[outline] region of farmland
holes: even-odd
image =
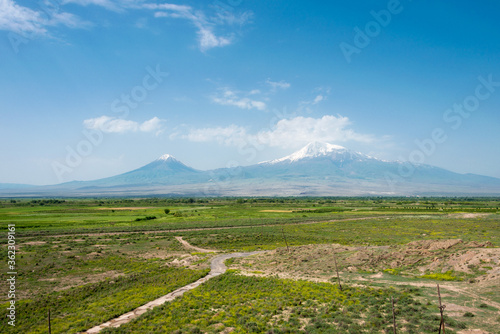
[[[180,236],[193,246],[223,252],[266,250],[264,254],[228,261],[228,272],[116,329],[106,329],[102,333],[231,333],[346,333],[381,333],[392,328],[391,297],[396,299],[397,325],[401,332],[415,333],[434,332],[439,324],[435,283],[441,283],[444,302],[449,304],[446,313],[447,333],[476,329],[493,334],[500,324],[499,293],[500,200],[490,198],[168,198],[111,199],[41,199],[1,200],[0,220],[3,227],[12,224],[16,231],[16,262],[18,273],[16,289],[17,321],[15,329],[3,321],[0,325],[1,333],[47,333],[47,313],[51,313],[52,333],[78,333],[109,320],[207,275],[213,254],[186,248],[175,238]],[[332,255],[337,256],[343,291],[338,289]],[[2,310],[7,308],[7,285],[1,285],[0,299]],[[2,252],[2,264],[7,264],[6,252]],[[6,232],[1,244],[5,247],[8,237]]]

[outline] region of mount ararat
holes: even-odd
[[[313,142],[296,152],[283,158],[243,167],[226,168],[204,171],[193,169],[167,154],[140,168],[120,175],[92,181],[75,181],[49,186],[20,186],[0,184],[0,196],[8,197],[27,196],[157,196],[161,195],[174,196],[356,196],[371,195],[394,196],[399,195],[446,196],[484,195],[489,196],[500,195],[500,179],[472,174],[461,174],[425,164],[412,165],[398,161],[385,161],[336,145],[325,143]]]

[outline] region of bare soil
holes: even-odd
[[[334,270],[334,255],[336,255],[339,271],[344,272],[371,272],[375,273],[393,269],[400,271],[410,276],[420,276],[425,273],[444,273],[450,270],[469,275],[463,275],[467,277],[474,276],[475,283],[483,285],[490,285],[486,282],[495,283],[500,276],[500,248],[492,248],[492,244],[488,242],[479,243],[475,242],[465,243],[459,239],[451,239],[449,240],[425,240],[411,242],[405,245],[357,247],[347,246],[336,244],[310,245],[291,247],[290,251],[280,248],[259,256],[241,260],[240,269],[252,268],[270,275],[282,273],[304,275],[321,278],[325,275],[331,275]]]
[[[206,253],[215,252],[219,252],[216,250],[205,249],[198,247],[194,246],[190,244],[181,237],[180,236],[176,236],[175,239],[179,241],[185,248],[195,250],[199,252]]]
[[[464,242],[458,238],[448,240],[429,240],[415,241],[405,245],[360,247],[345,246],[337,244],[309,245],[278,249],[251,257],[235,260],[231,268],[240,270],[241,274],[256,276],[277,276],[281,278],[300,279],[317,282],[337,283],[333,256],[336,256],[341,279],[345,283],[356,286],[413,286],[425,289],[430,295],[431,301],[435,303],[436,284],[439,283],[443,297],[446,301],[446,315],[468,323],[468,330],[459,332],[463,334],[476,333],[497,333],[490,330],[500,326],[500,248],[493,248],[490,242]],[[457,275],[457,281],[439,281],[419,277],[426,273],[444,273],[450,270]],[[462,317],[465,312],[470,312],[478,316],[472,318]],[[484,309],[483,305],[488,305],[488,309]]]
[[[125,210],[129,211],[140,210],[156,208],[154,207],[113,207],[115,208],[101,207],[103,208],[98,208],[98,210]]]
[[[470,219],[484,217],[490,215],[489,213],[456,213],[452,214],[449,214],[450,217],[461,218]]]
[[[283,213],[291,213],[294,211],[292,210],[261,210],[258,212],[268,212]]]
[[[37,245],[42,245],[47,243],[44,241],[31,241],[29,242],[25,242],[18,245],[19,246],[28,245],[32,245],[36,246]]]

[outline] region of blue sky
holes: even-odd
[[[402,0],[341,2],[217,0],[213,1],[50,0],[45,2],[2,0],[0,4],[0,132],[1,146],[0,182],[46,184],[111,176],[137,168],[168,152],[194,168],[204,169],[251,164],[287,155],[312,141],[325,141],[388,160],[408,160],[413,163],[427,163],[462,173],[473,173],[500,177],[500,39],[499,2],[491,0],[476,3],[468,1],[440,2]]]

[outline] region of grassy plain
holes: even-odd
[[[47,311],[51,309],[52,333],[76,333],[108,320],[197,279],[208,273],[210,254],[200,254],[184,248],[173,236],[181,236],[194,246],[225,251],[274,250],[276,259],[263,264],[272,269],[280,259],[294,264],[285,251],[288,244],[300,259],[302,248],[336,244],[352,247],[400,247],[414,241],[461,239],[465,242],[489,243],[488,248],[500,247],[500,200],[489,198],[424,199],[420,198],[319,198],[180,199],[155,198],[151,199],[33,199],[0,201],[0,223],[6,235],[0,241],[4,250],[7,242],[6,224],[15,224],[17,249],[16,262],[18,273],[16,288],[17,322],[15,330],[2,320],[0,328],[1,333],[46,333]],[[405,307],[418,307],[415,314],[426,321],[401,317],[398,321],[407,332],[428,332],[437,313],[432,287],[400,287],[400,283],[438,283],[443,268],[422,274],[435,275],[425,278],[407,276],[416,273],[415,268],[385,266],[346,270],[349,265],[341,255],[341,273],[349,292],[339,292],[330,279],[334,276],[333,263],[326,261],[321,270],[325,283],[304,282],[295,280],[314,278],[312,269],[305,266],[304,272],[291,280],[279,279],[271,275],[257,275],[264,272],[256,261],[247,269],[260,277],[245,277],[231,272],[210,281],[181,298],[158,309],[115,331],[127,333],[200,332],[217,333],[233,329],[235,333],[255,332],[334,333],[341,324],[353,332],[383,332],[390,324],[387,307],[390,294],[409,302],[399,305],[401,314],[405,313]],[[495,334],[492,329],[500,325],[500,314],[494,303],[500,303],[496,286],[467,283],[499,268],[499,262],[483,264],[465,274],[452,272],[450,277],[462,277],[466,280],[446,284],[461,284],[456,293],[446,292],[455,305],[466,307],[467,297],[462,290],[493,302],[479,307],[480,303],[469,310],[476,317],[462,317],[465,312],[455,311],[448,321],[456,332],[465,327],[483,329]],[[0,285],[0,308],[6,310],[7,285]],[[257,317],[252,309],[262,307],[262,317]],[[169,317],[176,317],[175,326],[167,325]],[[2,252],[0,260],[6,268],[6,252]],[[239,269],[247,259],[242,259],[234,262]],[[378,280],[368,278],[377,273],[383,275]],[[209,307],[213,303],[220,304],[216,312]],[[327,289],[330,297],[319,297]],[[379,319],[375,328],[371,324],[374,319]],[[272,274],[287,274],[286,269]],[[269,291],[268,297],[258,291]],[[226,299],[211,297],[220,294]]]
[[[392,313],[390,301],[392,296],[398,299],[397,313],[399,326],[407,328],[407,332],[420,333],[432,332],[436,318],[429,306],[423,305],[412,297],[417,290],[404,290],[345,287],[341,292],[335,285],[324,283],[315,283],[274,278],[261,278],[240,276],[230,272],[208,282],[199,289],[194,290],[177,300],[153,311],[147,316],[117,329],[107,330],[103,333],[219,333],[225,330],[238,333],[363,333],[381,331],[392,328]]]

